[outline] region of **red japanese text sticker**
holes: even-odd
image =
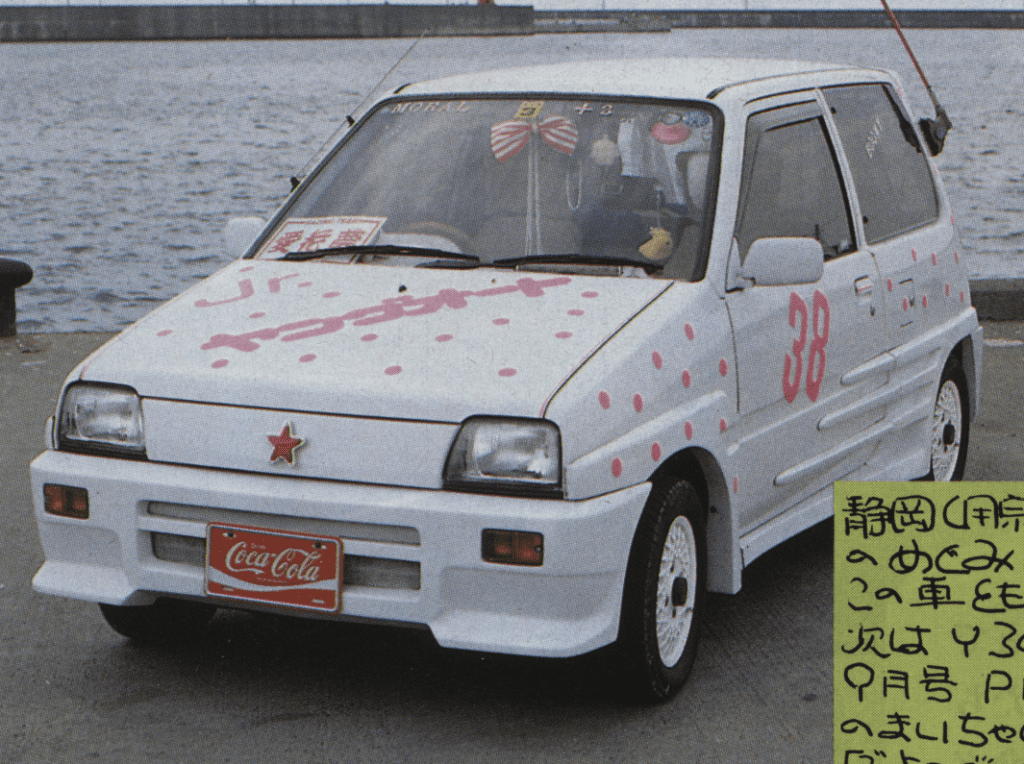
[[[371,244],[380,231],[386,221],[386,217],[356,216],[342,216],[340,217],[306,218],[297,218],[286,221],[262,249],[258,256],[267,259],[280,259],[291,253],[308,252],[352,246],[362,246]]]

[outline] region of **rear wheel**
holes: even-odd
[[[142,606],[117,606],[100,603],[99,607],[105,620],[117,633],[139,643],[170,644],[186,642],[198,637],[215,613],[216,606],[206,603],[164,598],[158,598],[153,604]]]
[[[956,357],[950,356],[942,373],[933,414],[931,432],[931,478],[937,481],[956,481],[962,479],[966,462],[969,433],[969,401],[966,377]]]
[[[695,659],[704,607],[706,584],[706,537],[704,509],[697,494],[688,482],[679,482],[655,487],[640,522],[633,544],[625,584],[618,648],[626,690],[630,696],[644,702],[667,700],[676,693],[688,677]]]

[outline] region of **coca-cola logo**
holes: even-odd
[[[269,573],[268,578],[291,582],[315,582],[319,580],[320,566],[316,563],[323,555],[318,551],[307,551],[296,548],[287,548],[278,552],[271,552],[261,547],[251,548],[246,541],[239,541],[228,550],[224,563],[226,570],[235,573],[250,573],[256,576],[263,576]]]

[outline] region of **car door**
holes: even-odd
[[[849,198],[828,122],[815,93],[806,93],[804,102],[752,113],[748,119],[743,170],[730,273],[739,273],[752,243],[761,238],[801,237],[819,240],[824,254],[823,276],[815,283],[761,286],[733,278],[726,299],[736,344],[740,423],[736,452],[742,466],[738,501],[741,535],[754,529],[856,469],[870,456],[874,443],[861,443],[861,435],[884,417],[884,407],[863,411],[856,406],[863,396],[885,382],[876,375],[853,384],[843,376],[885,350],[886,328],[878,271],[871,252],[857,246]]]
[[[927,154],[911,123],[888,85],[869,83],[824,88],[823,92],[847,158],[856,191],[866,244],[878,263],[886,303],[890,345],[894,348],[918,338],[948,313],[942,308],[949,303],[959,304],[960,293],[951,293],[948,268],[959,255],[956,251],[956,235],[951,222],[939,219],[939,200]]]

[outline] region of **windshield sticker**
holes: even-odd
[[[476,291],[470,290],[442,289],[435,295],[419,298],[409,295],[383,299],[379,305],[355,309],[342,315],[308,319],[238,334],[217,333],[201,346],[202,351],[228,347],[244,352],[253,352],[261,347],[256,340],[269,341],[280,338],[283,343],[334,333],[341,330],[348,321],[354,326],[366,326],[411,317],[433,314],[442,308],[459,309],[468,307],[467,297],[489,297],[520,292],[527,297],[544,297],[545,289],[571,284],[572,278],[561,276],[543,280],[526,277],[519,279],[513,284]]]
[[[544,106],[544,101],[527,101],[522,102],[513,119],[528,120],[536,119],[539,115]]]
[[[355,216],[341,216],[343,217],[299,218],[288,220],[257,256],[273,259],[280,259],[286,255],[295,252],[310,252],[341,247],[360,246],[371,244],[380,231],[386,221],[387,217]]]
[[[406,102],[394,104],[386,113],[391,114],[405,114],[421,112],[426,113],[435,112],[433,113],[465,112],[470,111],[470,107],[469,102],[465,101],[456,102],[454,101],[448,101],[442,102],[438,101],[428,102],[417,101],[415,102]]]

